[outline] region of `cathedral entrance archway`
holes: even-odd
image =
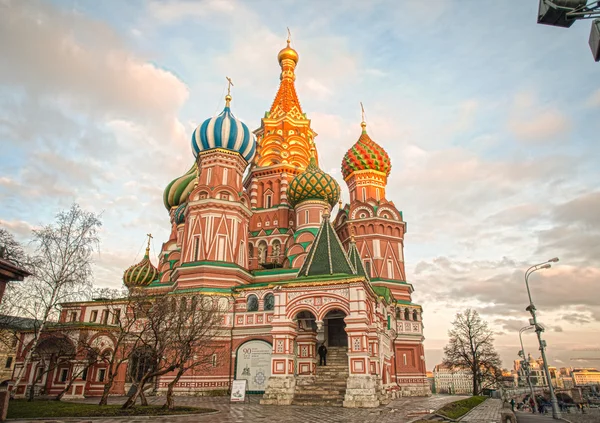
[[[304,310],[298,313],[295,318],[297,323],[296,330],[296,336],[294,344],[295,360],[294,367],[296,375],[303,376],[313,375],[315,371],[315,362],[317,343],[317,325],[315,316],[312,312]]]
[[[345,330],[346,324],[344,320],[346,314],[342,311],[338,309],[329,311],[325,316],[324,319],[326,342],[329,347],[348,347],[348,337]]]

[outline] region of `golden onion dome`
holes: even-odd
[[[152,264],[149,257],[149,253],[150,249],[148,240],[148,245],[143,259],[138,263],[130,267],[124,272],[123,279],[124,284],[129,288],[143,287],[148,285],[159,277],[159,272]]]
[[[288,59],[292,60],[296,64],[298,63],[299,57],[298,53],[294,49],[290,47],[290,41],[288,38],[287,42],[287,46],[280,51],[278,55],[278,60],[280,65],[282,64],[283,60]]]

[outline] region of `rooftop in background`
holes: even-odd
[[[0,329],[26,330],[34,329],[37,319],[25,318],[17,316],[4,315],[0,315]]]
[[[0,281],[6,281],[4,282],[13,281],[22,281],[26,277],[32,274],[23,269],[17,266],[10,261],[0,257]]]

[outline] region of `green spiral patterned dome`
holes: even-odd
[[[194,187],[197,174],[197,163],[195,162],[188,172],[170,182],[164,190],[163,199],[165,207],[170,211],[172,207],[177,207],[186,202],[190,193]]]
[[[159,273],[157,269],[151,264],[149,257],[149,248],[147,248],[144,258],[138,263],[130,267],[124,272],[123,279],[124,284],[129,288],[138,287],[143,287],[148,285],[154,280],[158,279]]]
[[[184,203],[178,206],[174,213],[173,217],[174,219],[174,223],[177,225],[183,224],[185,221],[185,214],[187,207],[187,202]]]
[[[291,205],[295,206],[300,203],[307,200],[319,200],[328,202],[332,207],[336,204],[340,197],[340,188],[338,183],[329,175],[319,168],[314,157],[311,157],[309,164],[305,171],[294,178],[288,187],[287,192],[288,199]]]

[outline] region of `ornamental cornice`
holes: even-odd
[[[248,218],[252,216],[253,212],[246,206],[242,202],[223,200],[215,198],[208,198],[206,199],[202,199],[188,202],[188,212],[197,209],[201,208],[206,205],[211,206],[220,206],[215,208],[225,209],[235,211],[240,211],[244,213]]]

